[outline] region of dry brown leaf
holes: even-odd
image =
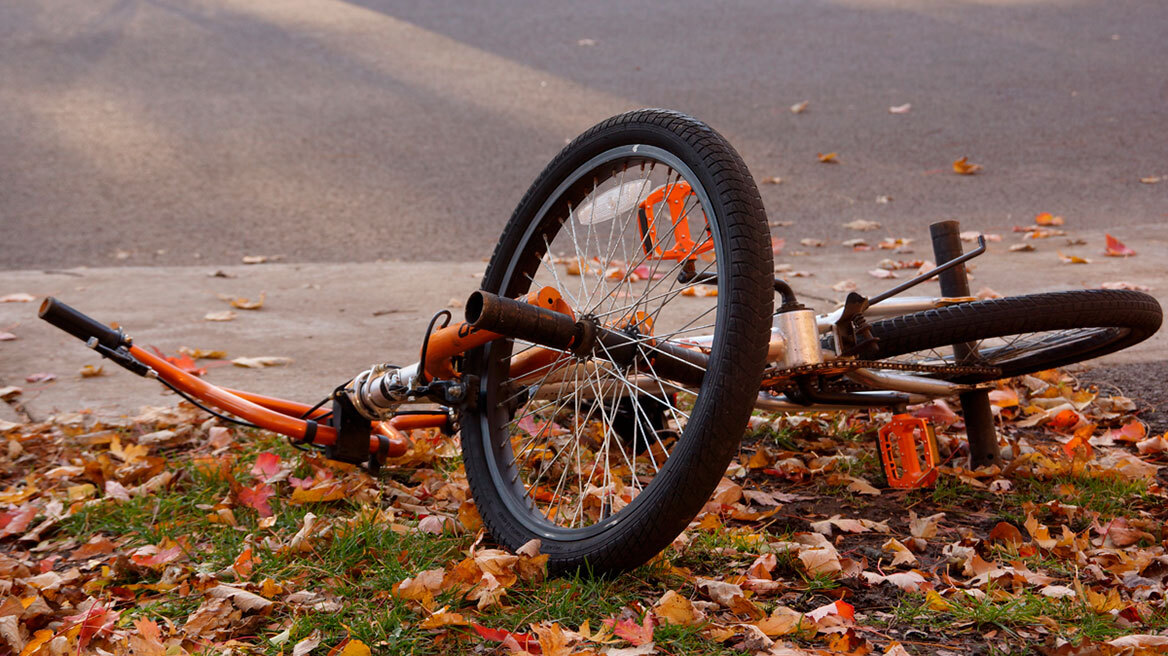
[[[914,511],[910,510],[910,518],[909,525],[911,535],[916,538],[929,539],[935,537],[937,533],[940,521],[945,517],[945,513],[938,513],[922,518],[918,517]]]
[[[880,222],[858,219],[842,225],[844,227],[851,230],[860,231],[868,231],[877,230],[881,228]]]
[[[910,550],[902,543],[894,538],[890,538],[882,547],[883,551],[892,553],[894,554],[892,566],[896,566],[904,564],[916,565],[917,560]]]
[[[671,625],[690,626],[701,622],[704,616],[701,611],[697,610],[689,599],[672,590],[668,590],[656,603],[654,607],[654,613],[664,624]]]
[[[838,153],[834,152],[827,153],[817,153],[817,158],[819,162],[824,163],[835,164],[839,163],[838,157]]]
[[[790,107],[790,111],[795,114],[799,114],[802,113],[808,109],[810,102],[805,100],[795,104]]]
[[[241,297],[235,297],[230,299],[230,304],[237,309],[246,310],[257,310],[262,308],[264,304],[266,296],[266,292],[261,292],[257,300],[253,301],[249,299]]]
[[[273,602],[257,594],[235,587],[221,584],[207,590],[207,594],[215,598],[230,599],[237,608],[244,611],[265,611],[272,606]]]
[[[1059,251],[1057,254],[1061,262],[1065,264],[1089,264],[1092,260],[1075,255],[1066,255]]]
[[[80,376],[83,378],[89,378],[103,375],[103,369],[102,365],[95,365],[89,364],[83,366],[79,372]]]
[[[236,366],[248,368],[262,368],[276,366],[283,366],[294,362],[291,358],[279,356],[260,356],[256,357],[239,357],[230,361]]]
[[[952,168],[955,173],[962,175],[972,175],[984,169],[981,165],[972,163],[968,161],[968,158],[964,156],[953,162]]]

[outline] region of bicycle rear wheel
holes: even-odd
[[[1000,368],[1004,377],[1012,377],[1096,358],[1134,345],[1155,333],[1162,321],[1161,309],[1155,298],[1139,292],[1119,290],[1079,290],[1028,295],[987,300],[945,307],[874,322],[871,330],[878,339],[876,358],[898,362],[922,364],[983,364]],[[973,353],[960,361],[954,357],[952,344],[973,343]],[[984,376],[942,376],[957,382],[981,382],[990,378]]]
[[[477,382],[475,401],[462,415],[462,447],[468,480],[483,521],[497,541],[511,549],[539,537],[553,572],[585,567],[596,573],[628,569],[644,563],[672,541],[705,503],[735,452],[756,396],[765,359],[772,305],[770,249],[761,198],[742,160],[720,135],[695,119],[669,111],[641,110],[611,118],[579,136],[550,163],[520,202],[502,236],[483,278],[482,289],[512,298],[547,285],[557,289],[579,317],[625,334],[635,353],[612,354],[602,346],[592,354],[543,353],[524,342],[501,338],[468,355],[464,372]],[[653,364],[666,346],[682,346],[705,356],[687,385],[659,376]],[[709,275],[716,276],[717,288],[698,284]]]

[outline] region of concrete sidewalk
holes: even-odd
[[[145,405],[173,404],[175,398],[155,382],[136,377],[107,362],[102,377],[81,378],[80,367],[102,361],[75,339],[36,319],[40,298],[51,295],[104,322],[118,322],[141,346],[155,346],[172,356],[182,347],[225,350],[228,357],[283,356],[295,359],[287,366],[253,369],[203,361],[210,382],[312,403],[373,362],[409,363],[417,359],[422,335],[432,314],[446,307],[461,319],[461,303],[477,286],[486,263],[384,263],[350,264],[267,264],[224,267],[140,267],[0,271],[0,296],[23,292],[38,297],[35,302],[0,303],[0,332],[14,333],[18,339],[0,342],[0,385],[24,388],[20,399],[33,417],[88,408],[102,414],[121,414]],[[1168,225],[1126,227],[1122,239],[1139,254],[1128,258],[1103,257],[1104,234],[1084,231],[1034,242],[1037,252],[1008,253],[1008,245],[1021,242],[1020,234],[1002,234],[1002,243],[991,243],[990,252],[974,261],[972,289],[990,288],[1005,295],[1073,288],[1096,288],[1106,282],[1124,281],[1152,287],[1152,294],[1168,305]],[[845,295],[831,288],[845,278],[857,282],[861,293],[872,295],[912,275],[912,270],[897,271],[898,280],[879,280],[868,274],[883,259],[929,258],[927,229],[920,230],[913,255],[877,250],[856,253],[834,242],[821,247],[802,246],[794,235],[776,260],[805,302],[824,312]],[[1142,345],[1104,359],[1110,363],[1168,361],[1168,333],[1163,331]],[[236,319],[225,322],[204,321],[206,313],[233,309],[219,295],[255,299],[263,292],[267,296],[262,310],[235,310]],[[1089,258],[1090,264],[1062,264],[1056,252]],[[28,383],[26,377],[40,372],[56,374],[52,382]],[[914,294],[938,294],[937,283],[925,283]],[[0,419],[17,420],[12,408],[0,403]],[[884,234],[878,231],[856,234],[875,244]],[[1068,238],[1083,239],[1087,245],[1066,246]]]

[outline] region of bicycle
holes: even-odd
[[[979,404],[988,382],[1101,356],[1144,340],[1160,328],[1161,309],[1153,297],[1134,291],[1083,290],[984,300],[970,298],[962,264],[985,250],[985,243],[962,255],[955,223],[932,226],[940,266],[870,299],[851,292],[842,308],[820,317],[800,303],[790,284],[775,278],[765,213],[755,184],[740,156],[717,132],[695,119],[665,110],[639,110],[607,119],[576,138],[551,161],[519,202],[486,268],[481,287],[465,303],[466,320],[453,325],[447,309],[432,318],[415,364],[403,367],[379,363],[353,377],[314,406],[217,387],[136,346],[122,330],[106,326],[51,297],[40,306],[40,316],[133,373],[155,378],[184,397],[228,420],[286,434],[294,443],[322,449],[329,458],[376,468],[409,447],[404,430],[426,427],[459,433],[467,477],[483,522],[497,542],[512,550],[537,537],[552,570],[621,571],[644,563],[675,539],[705,503],[731,461],[753,410],[792,411],[903,407],[958,394],[967,413],[989,412]],[[897,295],[937,275],[944,296],[904,298]],[[995,453],[969,417],[971,446],[979,443],[991,461]]]

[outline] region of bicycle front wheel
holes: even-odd
[[[579,318],[624,335],[621,354],[601,346],[585,354],[543,350],[523,341],[499,339],[468,355],[464,372],[477,385],[474,403],[462,414],[462,447],[468,480],[483,521],[496,540],[510,549],[538,537],[554,572],[586,567],[595,572],[619,571],[642,564],[671,542],[706,502],[736,450],[761,382],[772,310],[771,261],[765,217],[757,189],[739,155],[711,128],[687,116],[662,110],[641,110],[611,118],[579,136],[548,165],[518,205],[487,268],[482,288],[511,299],[548,285],[555,288]],[[684,381],[659,375],[654,364],[665,350],[679,348],[698,355]]]
[[[963,364],[988,365],[1001,368],[1001,377],[1013,377],[1095,358],[1129,347],[1151,336],[1161,326],[1161,309],[1156,299],[1144,293],[1120,290],[1079,290],[1028,295],[987,300],[949,306],[875,322],[870,326],[878,340],[876,357],[902,363],[940,365]],[[971,344],[972,350],[968,357],[956,359],[953,344]],[[941,376],[957,382],[981,382],[990,378],[984,376]]]

